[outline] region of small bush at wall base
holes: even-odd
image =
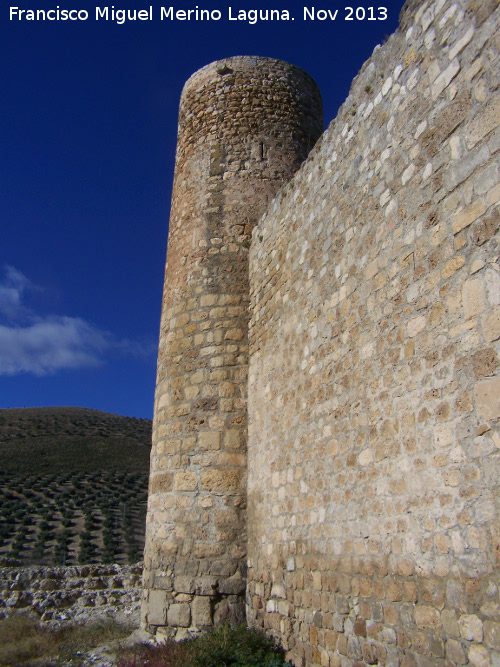
[[[116,667],[293,667],[291,663],[285,661],[285,654],[284,649],[262,631],[247,628],[243,625],[233,628],[227,625],[221,625],[201,635],[180,643],[169,641],[164,644],[156,646],[142,646],[132,655],[122,656],[118,662]]]

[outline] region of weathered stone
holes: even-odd
[[[500,309],[498,307],[487,313],[483,316],[482,321],[483,334],[487,342],[496,341],[500,336]]]
[[[191,607],[192,611],[192,623],[195,627],[200,628],[207,627],[212,625],[212,607],[210,597],[206,596],[196,596],[193,600]]]
[[[462,293],[462,298],[465,317],[468,319],[481,313],[485,310],[486,306],[484,295],[483,279],[469,279],[463,284]]]
[[[218,584],[218,579],[214,576],[203,576],[196,580],[196,586],[195,591],[197,595],[203,596],[207,596],[212,595],[216,592]]]
[[[167,614],[167,621],[168,625],[178,627],[189,627],[191,623],[191,609],[189,603],[173,603],[168,607]]]
[[[467,663],[467,658],[462,645],[459,641],[452,639],[448,639],[446,643],[446,658],[456,665],[461,665]]]
[[[219,592],[224,594],[233,595],[238,595],[244,593],[246,586],[246,580],[239,578],[230,578],[221,580],[219,586]]]
[[[483,641],[483,622],[475,615],[462,615],[458,621],[461,637],[470,641],[474,641],[480,643]]]
[[[174,590],[179,593],[192,594],[195,592],[195,581],[194,577],[184,576],[177,576],[174,580]]]
[[[453,611],[446,609],[441,612],[441,620],[443,627],[444,632],[449,636],[454,637],[460,637],[460,632],[458,622],[455,611]]]
[[[414,616],[416,625],[420,627],[438,627],[440,624],[440,616],[439,611],[432,607],[423,605],[416,605],[414,612]]]
[[[486,348],[488,349],[480,350],[472,355],[471,359],[476,380],[493,375],[498,368],[498,361],[495,350],[492,348]]]
[[[482,200],[478,200],[457,214],[454,219],[452,225],[453,234],[456,234],[476,220],[485,210],[485,205]]]
[[[176,472],[174,478],[174,491],[192,491],[196,490],[198,485],[197,476],[195,472]]]
[[[199,434],[198,439],[199,446],[203,449],[210,450],[216,450],[220,449],[220,432],[203,432]]]
[[[480,645],[474,644],[470,648],[468,654],[469,662],[476,667],[491,667],[492,663],[488,650],[484,647]]]
[[[202,489],[206,491],[218,492],[236,490],[239,486],[239,472],[235,470],[224,471],[220,470],[207,470],[200,473]]]
[[[477,413],[479,418],[487,420],[495,419],[500,417],[500,378],[497,377],[479,382],[474,386],[474,392],[475,396]]]
[[[487,647],[495,650],[500,652],[500,623],[491,621],[484,621],[484,643]]]

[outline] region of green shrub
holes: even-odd
[[[260,630],[248,629],[243,625],[233,628],[227,625],[221,625],[191,640],[180,643],[170,641],[158,646],[142,646],[131,654],[122,656],[117,663],[117,667],[292,667],[291,663],[285,661],[285,652],[275,641]]]

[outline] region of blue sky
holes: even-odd
[[[266,8],[265,2],[246,0],[226,4],[216,1],[171,4],[154,0],[116,0],[114,5],[87,1],[8,0],[0,12],[2,123],[0,143],[0,408],[61,405],[88,407],[130,416],[152,418],[158,334],[176,139],[178,102],[184,81],[195,71],[209,62],[233,55],[260,55],[284,59],[310,72],[322,91],[327,126],[348,94],[351,81],[375,47],[396,29],[402,0],[312,3],[280,0],[266,7],[288,11],[295,21],[228,21],[228,6],[234,17],[241,10]],[[77,9],[89,12],[87,21],[35,21],[10,19],[10,6],[22,9]],[[153,21],[95,21],[96,6],[120,9],[152,9]],[[200,9],[221,10],[221,21],[160,21],[161,6],[175,10]],[[303,7],[338,11],[336,21],[303,21]],[[365,20],[346,21],[347,6],[364,7]],[[368,7],[387,7],[387,20],[366,20],[384,13]]]

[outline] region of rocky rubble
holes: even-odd
[[[54,567],[0,568],[0,619],[17,612],[34,613],[40,620],[54,625],[64,623],[86,623],[105,618],[113,618],[132,627],[138,627],[141,596],[142,562],[132,566],[106,565],[93,565],[62,567]]]

